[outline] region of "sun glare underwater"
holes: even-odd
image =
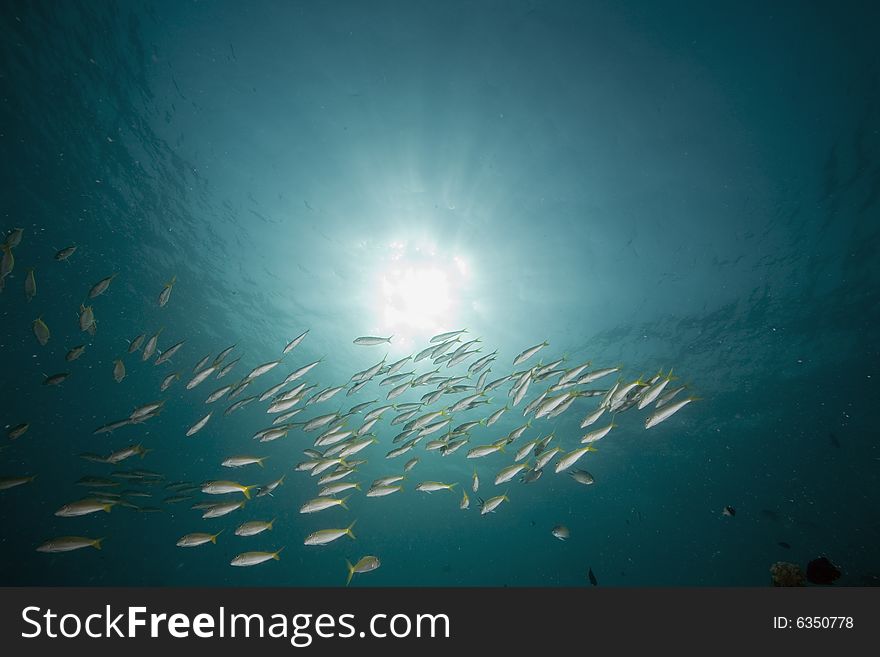
[[[177,3],[22,3],[0,10],[2,205],[0,470],[0,583],[6,585],[201,586],[860,586],[878,581],[880,460],[873,411],[879,360],[880,76],[870,19],[877,7],[743,5],[564,2]]]

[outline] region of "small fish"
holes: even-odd
[[[145,334],[140,334],[129,342],[128,353],[130,354],[135,352],[139,350],[145,338]]]
[[[562,525],[558,525],[552,529],[552,535],[562,541],[567,540],[570,536],[570,531],[566,526]]]
[[[450,484],[432,481],[428,481],[420,483],[416,486],[416,490],[429,493],[442,490],[450,490],[457,485],[457,482]]]
[[[364,573],[372,571],[380,567],[380,561],[378,557],[370,555],[361,558],[357,563],[353,565],[346,559],[346,563],[348,570],[348,575],[346,581],[346,586],[348,586],[352,578],[355,573]]]
[[[594,477],[588,471],[582,470],[573,470],[569,472],[569,473],[572,478],[579,483],[586,485],[590,485],[594,483]]]
[[[688,398],[672,403],[665,405],[660,409],[655,410],[645,421],[645,428],[648,429],[664,421],[691,402],[700,399],[697,397],[688,397]]]
[[[285,346],[282,353],[286,354],[288,353],[300,344],[307,335],[309,333],[309,329],[308,329],[295,338]]]
[[[71,245],[60,250],[55,254],[54,259],[57,261],[65,261],[72,256],[78,247],[75,245]]]
[[[474,470],[472,478],[472,492],[477,493],[479,489],[480,482],[477,471]]]
[[[270,560],[280,560],[279,554],[284,549],[282,548],[274,552],[265,552],[255,551],[242,553],[233,558],[229,565],[240,567],[245,567],[254,566]]]
[[[123,361],[119,359],[114,361],[113,375],[114,379],[117,383],[121,383],[125,377],[126,373],[125,366]]]
[[[543,452],[543,449],[536,459],[535,469],[538,470],[542,469],[558,454],[562,452],[561,447],[554,447]],[[536,454],[538,453],[536,448]]]
[[[213,365],[201,371],[191,378],[191,379],[186,385],[186,389],[193,389],[208,378],[212,374],[217,370],[217,366],[213,366]]]
[[[69,504],[65,504],[53,514],[62,517],[75,517],[90,514],[99,511],[109,512],[115,503],[91,498],[87,498]]]
[[[524,362],[530,358],[534,355],[540,350],[544,347],[549,345],[549,342],[545,341],[544,342],[529,348],[523,351],[514,359],[513,364],[515,366],[520,364]]]
[[[807,565],[806,574],[807,580],[814,584],[825,585],[831,585],[841,576],[841,572],[830,560],[823,556],[810,561]]]
[[[55,386],[59,385],[65,381],[69,377],[69,373],[57,373],[57,374],[46,376],[43,382],[43,385]]]
[[[598,584],[597,579],[591,568],[590,568],[588,572],[588,576],[589,580],[593,586],[597,586]]]
[[[164,328],[163,327],[147,340],[142,353],[142,361],[146,361],[150,359],[156,351],[158,339]]]
[[[389,495],[401,491],[403,487],[400,485],[383,485],[377,486],[373,485],[365,494],[366,497],[379,497]]]
[[[508,440],[503,439],[495,443],[488,445],[481,445],[473,448],[468,451],[466,457],[467,459],[481,458],[497,452],[504,452],[504,446]]]
[[[110,284],[114,279],[117,275],[117,273],[113,273],[112,275],[103,279],[98,282],[90,289],[89,294],[89,298],[94,298],[104,293],[108,288]]]
[[[468,496],[465,490],[463,490],[463,496],[459,506],[460,506],[460,509],[465,510],[469,508],[470,501]]]
[[[95,323],[94,311],[92,306],[86,306],[81,304],[80,308],[79,323],[80,329],[83,331],[88,331]]]
[[[591,445],[589,444],[582,448],[576,449],[563,456],[556,464],[555,468],[555,472],[558,473],[566,469],[571,466],[585,454],[591,451],[598,451]]]
[[[32,482],[36,478],[36,474],[35,476],[9,477],[0,478],[0,491],[9,489]]]
[[[142,459],[151,450],[146,448],[139,444],[135,445],[131,445],[125,448],[113,452],[104,459],[105,463],[115,464],[132,457],[132,456],[139,455]]]
[[[176,282],[176,275],[174,275],[170,281],[165,285],[159,295],[158,299],[158,303],[159,307],[163,307],[166,305],[170,298],[173,286]]]
[[[725,506],[722,511],[722,515],[729,517],[731,517],[735,516],[736,512],[736,510],[731,506]]]
[[[7,435],[10,440],[14,440],[22,436],[29,428],[29,423],[22,423],[13,427],[9,430]]]
[[[170,360],[182,347],[185,343],[185,341],[181,341],[167,349],[163,350],[154,362],[154,365],[157,366],[162,364]]]
[[[172,385],[175,380],[179,379],[180,375],[179,371],[166,376],[163,380],[160,386],[160,391],[164,392]]]
[[[246,522],[239,526],[235,531],[235,535],[244,537],[256,535],[268,530],[272,530],[275,520],[275,519],[268,521],[252,521]]]
[[[2,250],[2,260],[0,260],[0,280],[5,279],[13,270],[15,261],[12,249],[7,242],[0,246],[0,250]]]
[[[202,429],[207,423],[211,417],[213,412],[209,412],[208,414],[198,421],[187,430],[186,435],[188,437],[193,435]]]
[[[279,479],[263,487],[260,487],[257,497],[270,496],[279,486],[283,484],[285,476],[283,474]]]
[[[67,352],[65,359],[68,363],[76,360],[81,357],[85,350],[85,345],[80,345],[74,347]]]
[[[231,502],[212,505],[206,508],[202,516],[204,518],[208,518],[221,517],[230,514],[236,510],[244,507],[245,501],[244,500],[237,502]]]
[[[332,497],[321,497],[313,499],[307,502],[300,508],[299,513],[306,514],[315,513],[336,506],[340,506],[347,510],[348,508],[345,503],[349,496],[339,499]]]
[[[524,470],[530,468],[529,463],[525,462],[523,463],[515,463],[502,469],[496,476],[494,481],[495,485],[499,485],[508,481]]]
[[[504,495],[493,497],[488,500],[480,500],[481,504],[481,515],[494,512],[497,507],[504,501],[509,501],[508,495],[504,494]]]
[[[521,482],[526,484],[531,483],[538,480],[543,474],[543,469],[532,469],[522,475],[520,479]]]
[[[268,372],[281,363],[281,359],[269,362],[256,366],[249,374],[243,378],[247,381],[252,380]]]
[[[353,521],[346,529],[330,529],[320,530],[313,533],[306,537],[303,545],[324,545],[336,540],[341,537],[347,535],[354,540],[355,536],[352,531],[356,521]]]
[[[191,533],[183,536],[177,541],[176,545],[180,547],[194,547],[210,543],[216,544],[217,538],[222,532],[223,530],[215,534],[205,533]]]
[[[467,329],[463,329],[461,330],[453,331],[439,334],[434,336],[430,338],[429,343],[434,344],[447,341],[458,336],[467,332]]]
[[[236,482],[222,480],[205,482],[201,487],[201,492],[208,494],[226,494],[230,493],[241,492],[247,500],[251,498],[250,491],[257,486],[245,486]]]
[[[33,331],[36,338],[41,346],[45,346],[48,342],[50,338],[50,332],[48,327],[42,319],[43,318],[39,317],[33,321]]]
[[[220,464],[225,467],[236,468],[242,467],[253,464],[257,464],[264,468],[263,463],[268,457],[264,457],[260,458],[251,456],[234,456],[226,459]]]
[[[30,268],[27,273],[24,284],[24,289],[27,301],[28,303],[33,299],[37,292],[35,279],[34,276],[34,269]]]
[[[386,338],[380,337],[366,336],[355,338],[352,342],[357,345],[368,346],[372,346],[387,343],[391,343],[393,335]]]
[[[6,236],[6,244],[9,248],[13,248],[17,247],[20,243],[23,235],[23,228],[15,228]]]
[[[607,435],[616,425],[613,422],[606,426],[589,432],[582,436],[580,440],[581,444],[586,444],[597,441]]]
[[[73,536],[66,536],[49,540],[36,548],[36,551],[46,553],[54,553],[67,552],[87,547],[92,547],[99,550],[101,549],[101,544],[104,538],[92,539],[92,538]]]
[[[324,497],[330,497],[344,491],[355,489],[360,490],[360,484],[353,482],[342,482],[330,484],[322,488],[319,492],[319,496]]]
[[[408,472],[420,461],[419,457],[415,457],[406,462],[403,468],[404,472]]]

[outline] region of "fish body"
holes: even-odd
[[[117,275],[117,273],[113,273],[112,275],[105,278],[96,283],[89,291],[89,298],[94,298],[104,293],[108,288],[111,283]]]
[[[257,565],[270,560],[280,560],[279,556],[281,549],[274,552],[251,551],[240,554],[233,558],[229,565],[239,567],[248,567]]]
[[[689,403],[698,399],[697,397],[689,397],[677,402],[671,402],[665,405],[661,408],[654,411],[645,421],[645,428],[648,429],[661,423],[676,413]]]
[[[222,531],[216,534],[202,533],[192,533],[185,535],[178,540],[176,545],[180,547],[195,547],[209,543],[216,544],[217,538]]]
[[[432,481],[426,481],[428,482],[423,482],[417,485],[416,490],[429,493],[444,490],[452,490],[453,487],[457,485],[457,482],[449,484]]]
[[[213,412],[209,412],[209,413],[198,421],[187,430],[186,435],[188,437],[192,436],[203,428],[211,418]]]
[[[346,559],[346,563],[348,570],[348,574],[346,582],[347,587],[355,573],[367,573],[380,567],[380,561],[378,557],[370,555],[361,558],[357,563],[353,565]]]
[[[169,282],[165,284],[159,295],[158,299],[158,303],[159,307],[164,307],[168,302],[170,298],[173,287],[176,282],[176,274]]]
[[[202,516],[204,518],[212,518],[225,516],[245,506],[245,502],[243,501],[215,504],[206,508]]]
[[[114,361],[113,374],[114,380],[118,383],[122,382],[126,375],[125,365],[123,361],[119,359]]]
[[[181,341],[170,347],[161,352],[159,356],[155,359],[154,365],[158,366],[166,362],[172,358],[182,347],[185,343],[185,341]]]
[[[494,512],[504,501],[509,501],[509,497],[506,494],[494,497],[481,502],[481,515],[483,515]]]
[[[566,526],[562,525],[558,525],[552,529],[552,535],[562,541],[567,540],[570,536],[570,531]]]
[[[32,327],[35,337],[41,346],[45,346],[48,342],[50,338],[50,330],[42,318],[38,318],[33,321]]]
[[[110,512],[111,508],[116,503],[92,498],[87,498],[68,504],[64,505],[53,514],[62,517],[75,517],[87,515],[99,511]]]
[[[393,337],[393,335],[386,338],[382,337],[366,336],[358,337],[353,340],[353,344],[364,346],[373,346],[388,343],[390,344]]]
[[[304,545],[325,545],[346,535],[355,540],[355,536],[352,531],[355,522],[353,522],[347,528],[341,529],[328,529],[316,531],[308,536],[304,541]]]
[[[55,553],[68,552],[87,547],[92,547],[100,551],[103,538],[94,539],[86,537],[72,536],[64,536],[47,541],[36,548],[36,551],[46,553]]]
[[[268,530],[272,530],[275,521],[274,519],[270,521],[252,521],[246,522],[235,529],[235,535],[244,537],[256,535]]]

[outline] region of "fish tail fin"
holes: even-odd
[[[277,517],[274,517],[268,524],[268,529],[272,530],[274,528],[274,524],[277,519]]]
[[[458,482],[453,482],[453,483],[448,485],[448,489],[451,490],[456,486],[458,485]]]
[[[354,539],[356,538],[352,530],[357,520],[355,519],[348,527],[346,530],[346,534],[351,538]]]
[[[102,508],[104,512],[109,513],[113,507],[114,503],[106,503],[102,505]]]
[[[341,499],[339,504],[345,509],[348,510],[349,508],[346,503],[346,500],[350,498],[351,496],[352,495],[348,495]]]
[[[218,536],[225,530],[221,529],[220,531],[210,537],[212,538],[210,539],[211,543],[216,544]]]
[[[346,559],[346,564],[348,571],[346,582],[346,586],[349,586],[351,580],[355,571],[354,566],[350,562],[350,561]]]
[[[394,334],[393,334],[389,336],[386,341],[390,344],[392,341],[393,336],[394,338]]]
[[[264,465],[264,461],[270,457],[263,457],[257,460],[257,464],[261,467],[265,467]]]
[[[91,546],[95,548],[96,549],[101,550],[102,548],[102,542],[107,538],[105,537],[101,537],[96,539],[95,539],[91,542]]]
[[[244,495],[246,499],[251,499],[251,490],[256,487],[255,485],[251,485],[249,486],[243,486],[241,490]]]
[[[283,550],[285,546],[283,546],[273,553],[272,558],[275,560],[280,560],[280,554]]]

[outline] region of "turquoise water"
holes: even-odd
[[[7,585],[344,585],[345,561],[376,554],[382,567],[354,578],[353,585],[587,586],[590,568],[601,586],[767,585],[771,563],[827,556],[844,572],[837,585],[869,584],[880,570],[876,406],[880,206],[880,89],[874,36],[880,16],[872,4],[575,2],[81,3],[6,3],[0,15],[0,207],[3,230],[25,229],[0,300],[0,424],[7,430],[25,421],[31,428],[0,451],[0,476],[37,475],[31,483],[0,492],[0,583]],[[318,433],[293,428],[284,439],[262,444],[250,438],[273,419],[259,400],[224,418],[228,400],[205,406],[208,393],[277,358],[288,341],[308,329],[305,340],[237,399],[263,392],[299,366],[323,359],[304,379],[321,391],[382,360],[392,362],[421,350],[433,334],[463,328],[482,340],[478,356],[439,373],[465,374],[473,359],[498,349],[488,380],[566,356],[565,365],[620,366],[624,383],[670,369],[698,400],[646,432],[647,409],[618,413],[613,431],[576,465],[596,477],[591,487],[548,468],[537,482],[493,485],[492,479],[524,442],[551,433],[566,451],[578,446],[580,420],[599,400],[581,398],[556,419],[539,419],[501,454],[466,460],[466,449],[498,440],[526,421],[521,410],[553,381],[533,382],[524,400],[492,426],[471,429],[469,445],[446,458],[419,446],[398,460],[383,458],[400,428],[386,411],[353,479],[364,486],[419,456],[400,493],[372,499],[355,490],[347,506],[302,516],[298,507],[316,495],[315,478],[293,469]],[[283,486],[223,518],[206,520],[189,507],[209,496],[168,505],[167,482],[230,479],[260,486],[283,476]],[[88,494],[77,479],[140,468],[163,475],[160,485],[125,481],[110,490],[151,492],[126,500],[155,514],[124,506],[78,518],[55,517],[56,509]],[[235,343],[240,361],[226,378],[185,390],[196,362]],[[292,422],[386,398],[378,377],[358,393],[306,407]],[[159,350],[187,341],[171,362],[157,366],[127,353],[128,339],[160,330]],[[106,537],[103,548],[48,555],[34,551],[45,540],[66,535]],[[147,422],[94,436],[94,429],[160,399],[165,409]],[[451,426],[485,417],[510,401],[510,382],[491,392],[491,403],[455,415]],[[139,443],[154,451],[115,466],[80,459]],[[303,546],[306,534],[356,521],[354,534],[323,547]],[[249,569],[228,566],[236,553],[282,548],[280,559]],[[242,521],[277,518],[274,530],[247,539],[232,534]],[[216,543],[186,550],[174,544],[185,533],[224,531]],[[229,471],[219,463],[236,453],[268,457],[264,465]],[[95,308],[95,336],[79,331],[77,310],[84,301]],[[420,493],[414,487],[425,479],[458,483],[453,492]],[[477,500],[506,492],[511,500],[481,517]],[[522,366],[511,365],[517,353],[546,339],[550,345]],[[391,345],[354,346],[356,336],[394,334]],[[118,273],[106,293],[88,302],[92,284]],[[52,331],[41,347],[31,329],[39,315]],[[215,413],[203,430],[188,439],[185,430],[211,409]],[[411,403],[436,387],[424,385],[392,400]],[[23,285],[32,266],[38,294],[28,303]],[[171,299],[160,309],[158,293],[176,275]],[[54,261],[56,251],[74,243],[78,250],[65,262]],[[55,372],[71,373],[59,387],[41,385]],[[182,378],[161,394],[161,379],[178,370]],[[67,349],[86,343],[82,358],[66,363]],[[117,357],[128,371],[121,384],[112,377]],[[571,531],[565,542],[550,533],[560,523]],[[480,492],[469,489],[474,464],[481,478]],[[471,497],[470,510],[458,509],[463,486]],[[608,389],[616,374],[584,388]],[[433,369],[428,358],[401,371]],[[464,397],[448,394],[426,412]]]

